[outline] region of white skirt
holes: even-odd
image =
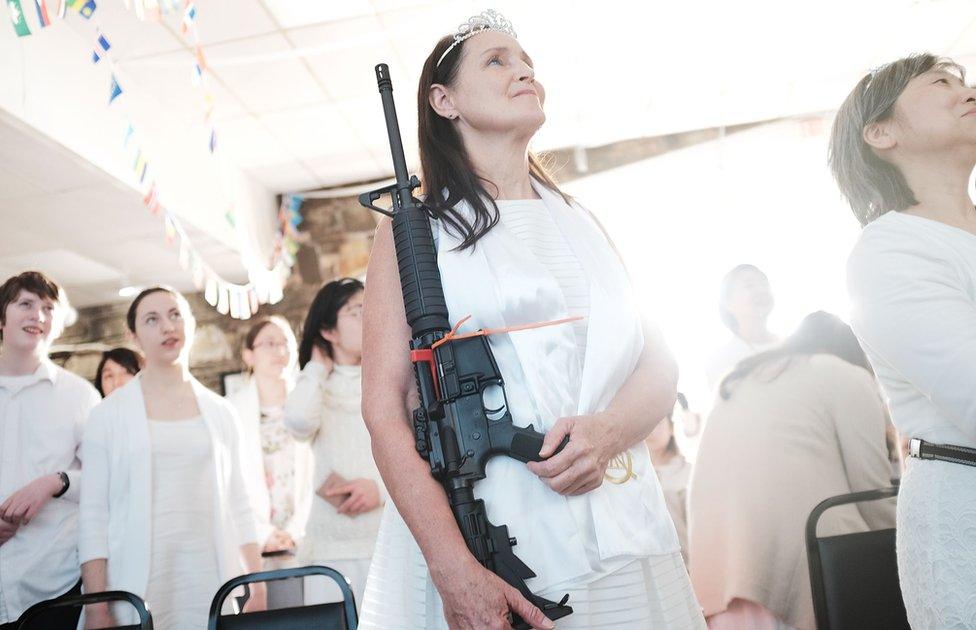
[[[706,626],[680,554],[676,552],[668,555],[639,558],[608,575],[591,582],[539,594],[556,601],[568,592],[573,614],[557,621],[558,629],[617,630],[704,630]],[[389,505],[383,518],[366,585],[359,626],[360,630],[447,630],[441,599],[431,581],[423,556],[399,514]]]
[[[899,579],[910,624],[914,630],[950,630],[976,628],[976,509],[976,468],[947,462],[910,459],[900,487],[897,511],[897,534],[896,538]]]

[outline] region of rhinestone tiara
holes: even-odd
[[[492,9],[488,9],[478,15],[473,16],[459,26],[454,36],[454,41],[444,52],[438,60],[436,66],[439,66],[446,56],[457,46],[469,38],[484,31],[491,30],[503,33],[517,40],[517,36],[510,21],[498,12]]]

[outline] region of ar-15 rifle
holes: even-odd
[[[573,613],[565,595],[559,603],[532,594],[524,581],[537,575],[512,552],[517,542],[505,525],[494,526],[487,518],[484,502],[473,495],[474,482],[485,478],[486,461],[494,455],[506,455],[523,462],[539,461],[544,435],[530,427],[515,427],[505,401],[502,377],[485,336],[478,336],[439,343],[451,330],[437,262],[437,254],[429,221],[430,212],[411,193],[420,183],[416,176],[408,176],[387,64],[379,64],[374,68],[383,105],[396,179],[395,184],[359,195],[361,205],[392,217],[395,250],[406,316],[412,335],[411,354],[421,402],[412,416],[417,451],[428,460],[432,474],[444,488],[457,523],[470,551],[482,565],[509,583],[553,621]],[[385,210],[373,204],[386,193],[392,197],[392,210]],[[525,622],[513,614],[515,630],[529,629]]]

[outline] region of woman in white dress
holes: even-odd
[[[258,319],[245,334],[242,358],[247,368],[247,380],[243,388],[226,397],[234,405],[239,421],[242,471],[254,512],[256,532],[264,554],[263,569],[270,570],[295,566],[295,551],[304,533],[312,498],[311,479],[311,454],[306,444],[296,441],[285,426],[284,413],[286,399],[294,384],[294,373],[297,356],[297,341],[287,321],[278,315]],[[270,609],[302,605],[300,581],[285,580],[268,583],[268,605]]]
[[[124,589],[144,598],[151,609],[155,629],[176,630],[205,627],[211,601],[219,585],[234,576],[262,569],[253,516],[240,470],[237,420],[230,404],[195,380],[188,371],[188,357],[195,326],[187,301],[175,290],[156,286],[137,295],[127,314],[127,327],[145,357],[145,368],[133,379],[93,409],[82,442],[82,459],[85,469],[79,510],[79,556],[85,593]],[[85,628],[102,628],[137,623],[131,606],[99,604],[86,607]],[[262,610],[265,605],[265,587],[254,584],[246,610]]]
[[[570,437],[567,447],[549,460],[526,465],[506,457],[494,457],[475,489],[493,523],[505,523],[518,542],[514,551],[538,576],[526,581],[532,591],[554,601],[568,593],[575,613],[558,621],[559,628],[704,628],[704,623],[684,568],[675,532],[643,440],[675,402],[676,367],[658,334],[643,332],[622,264],[591,215],[561,193],[527,146],[544,121],[544,90],[507,20],[488,11],[437,43],[423,68],[418,95],[422,178],[432,211],[439,270],[452,323],[471,315],[461,332],[585,316],[580,322],[488,337],[505,382],[508,407],[517,424],[548,432],[542,455],[549,456],[564,437]],[[363,409],[377,463],[393,501],[386,506],[366,589],[359,628],[463,629],[508,628],[510,610],[538,629],[555,625],[517,591],[477,562],[463,541],[443,490],[417,453],[408,414],[418,400],[408,349],[410,332],[405,316],[389,221],[380,224],[369,265],[363,337]]]
[[[847,264],[853,326],[886,392],[894,424],[903,437],[939,444],[976,449],[976,213],[967,186],[976,161],[976,91],[965,83],[963,69],[952,62],[925,53],[886,64],[863,78],[849,95],[836,116],[830,147],[831,167],[841,189],[864,228]],[[898,501],[897,543],[899,576],[910,623],[917,630],[976,628],[976,468],[965,464],[973,455],[961,450],[956,462],[910,457]]]

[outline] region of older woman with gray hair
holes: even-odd
[[[830,144],[830,164],[838,184],[864,228],[848,262],[848,283],[853,305],[852,324],[886,392],[895,426],[911,441],[911,454],[899,497],[897,550],[900,581],[910,623],[914,629],[976,628],[976,437],[976,214],[967,184],[976,162],[976,90],[966,84],[964,69],[949,59],[923,54],[894,61],[863,77],[838,111]]]

